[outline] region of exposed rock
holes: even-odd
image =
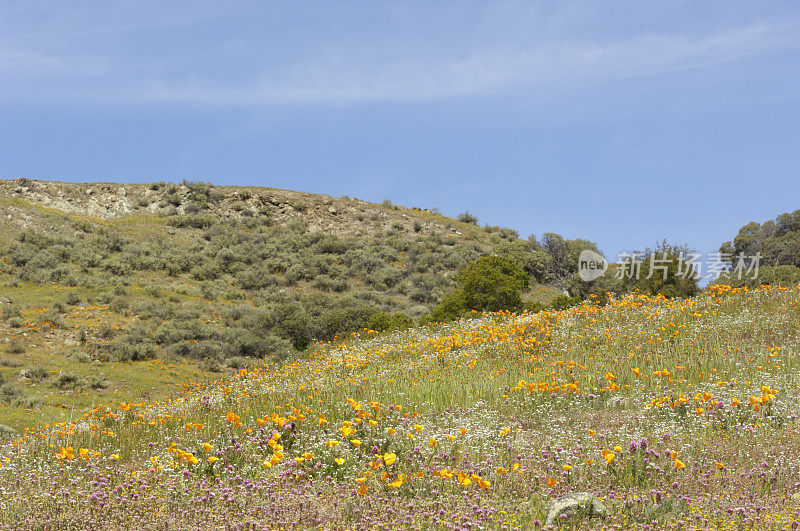
[[[364,235],[365,217],[370,222],[402,222],[405,231],[410,231],[415,224],[406,222],[413,218],[417,227],[413,232],[427,235],[434,232],[460,234],[438,222],[419,218],[404,208],[370,203],[361,199],[310,194],[287,190],[210,186],[207,206],[199,205],[201,214],[213,215],[223,219],[268,216],[271,223],[279,227],[299,217],[310,225],[340,237]],[[72,215],[111,220],[146,212],[166,219],[177,214],[192,215],[198,212],[186,210],[188,188],[184,185],[157,183],[153,185],[134,183],[120,185],[109,183],[90,183],[80,184],[12,179],[0,181],[0,196],[18,194],[32,206],[4,206],[0,215],[4,222],[9,215],[15,230],[42,229],[42,220],[36,214],[36,206],[42,206]],[[183,201],[178,209],[166,199],[174,194]],[[275,207],[268,213],[253,210],[259,203]],[[250,207],[250,211],[241,209],[243,201]],[[243,199],[245,191],[252,199]],[[334,218],[336,223],[328,224]]]
[[[17,435],[17,431],[9,426],[0,423],[0,439],[3,439],[15,436]]]
[[[631,403],[630,399],[616,396],[609,399],[606,403],[606,408],[617,408],[628,407]]]
[[[608,515],[607,509],[596,497],[589,493],[586,492],[572,493],[552,501],[548,507],[546,525],[573,524],[581,522],[584,518],[603,517]]]

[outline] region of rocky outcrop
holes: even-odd
[[[579,523],[585,519],[598,518],[603,518],[608,515],[608,511],[599,499],[587,492],[572,493],[552,501],[548,507],[546,522],[547,525],[573,525]]]

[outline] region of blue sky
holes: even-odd
[[[204,180],[219,184],[268,186],[439,209],[450,216],[468,209],[484,223],[513,227],[523,235],[555,232],[596,241],[607,255],[648,246],[663,238],[711,252],[749,221],[763,221],[800,207],[800,4],[793,2],[275,2],[21,2],[2,0],[0,4],[0,178],[28,177],[72,181]]]

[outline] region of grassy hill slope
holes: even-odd
[[[175,529],[236,525],[271,529],[313,527],[333,529],[414,528],[542,529],[548,501],[569,492],[588,491],[600,497],[609,511],[607,526],[641,529],[783,529],[792,526],[800,509],[795,490],[800,481],[798,434],[800,287],[752,289],[717,286],[690,300],[628,295],[602,307],[589,303],[566,310],[523,315],[491,314],[474,319],[380,335],[366,332],[338,345],[319,345],[300,358],[284,364],[267,363],[241,369],[233,379],[189,386],[181,395],[167,401],[108,402],[77,420],[31,431],[0,448],[0,487],[6,495],[1,501],[0,522],[15,528],[126,526],[136,528],[166,526]]]
[[[497,253],[534,257],[530,242],[519,240],[515,231],[461,222],[429,210],[257,187],[217,187],[201,183],[169,184],[73,184],[20,179],[0,182],[0,421],[17,429],[42,421],[67,420],[112,397],[122,400],[163,397],[189,382],[216,379],[258,356],[284,357],[317,341],[330,341],[366,327],[373,312],[400,312],[416,321],[451,289],[454,271],[481,255]],[[526,299],[547,302],[560,292],[550,284],[534,284]]]

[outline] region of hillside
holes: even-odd
[[[800,473],[798,467],[799,287],[749,289],[716,286],[691,300],[629,295],[603,306],[588,302],[567,310],[518,315],[504,313],[382,335],[365,332],[339,345],[319,345],[306,355],[287,364],[264,363],[241,369],[232,379],[190,386],[171,400],[108,401],[80,418],[53,426],[42,426],[0,447],[0,523],[16,529],[124,527],[186,529],[208,528],[443,529],[543,529],[549,500],[581,490],[598,497],[608,516],[596,517],[580,528],[649,529],[787,529],[796,527]]]
[[[0,378],[0,422],[19,428],[36,422],[68,418],[110,395],[122,399],[165,396],[187,382],[215,378],[259,357],[283,358],[318,341],[332,341],[367,327],[376,311],[402,315],[408,325],[425,315],[452,288],[454,272],[479,256],[497,253],[512,256],[535,277],[524,299],[545,303],[561,292],[555,286],[566,270],[536,239],[520,240],[514,230],[459,221],[428,210],[358,200],[255,187],[219,187],[201,183],[167,184],[72,184],[21,179],[0,182]],[[550,234],[548,241],[569,244]],[[561,259],[574,267],[571,255]]]

